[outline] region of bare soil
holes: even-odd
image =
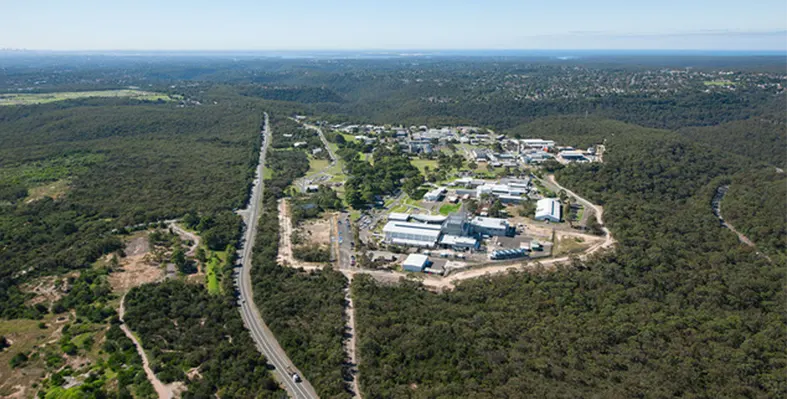
[[[134,237],[128,241],[125,249],[126,257],[119,259],[120,270],[117,270],[109,275],[109,281],[114,291],[121,294],[126,292],[132,288],[140,285],[157,281],[163,277],[163,273],[160,267],[152,258],[148,241],[148,234],[145,232]]]

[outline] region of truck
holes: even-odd
[[[290,376],[293,382],[298,383],[302,382],[301,381],[301,378],[298,373],[293,370],[292,367],[288,366],[286,369],[287,372]]]

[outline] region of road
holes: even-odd
[[[766,254],[758,250],[756,244],[750,239],[742,233],[735,229],[736,228],[724,219],[721,212],[721,203],[729,188],[726,184],[717,188],[717,190],[712,200],[712,210],[714,214],[720,221],[723,227],[727,228],[731,231],[736,234],[740,242],[755,249],[757,254],[762,257],[773,263],[772,259]]]
[[[321,129],[317,126],[305,123],[291,118],[293,120],[298,123],[302,123],[303,126],[308,129],[315,130],[318,134],[322,142],[325,149],[328,153],[330,158],[330,163],[324,168],[311,174],[298,179],[294,184],[297,186],[300,191],[306,191],[306,186],[319,177],[324,176],[325,180],[329,180],[333,176],[326,171],[330,170],[337,162],[337,157],[331,148]]]
[[[239,293],[240,311],[245,324],[249,330],[258,348],[275,368],[274,375],[293,398],[319,398],[315,390],[300,371],[296,368],[281,347],[273,334],[262,319],[257,308],[254,303],[250,273],[252,265],[252,251],[255,241],[264,186],[262,175],[267,149],[271,139],[268,114],[266,112],[263,133],[263,141],[255,179],[250,200],[247,208],[238,212],[243,218],[246,225],[243,240],[238,251],[240,270],[235,276]],[[296,384],[287,372],[289,367],[300,375],[302,382]]]
[[[603,222],[603,208],[590,202],[586,199],[582,198],[572,191],[560,185],[555,179],[554,175],[548,175],[548,182],[555,186],[560,190],[564,190],[567,194],[576,198],[578,202],[582,204],[585,208],[585,213],[589,209],[593,210],[596,219],[602,229],[606,238],[600,248],[606,248],[612,246],[615,242],[610,232]]]
[[[160,399],[170,399],[174,398],[174,393],[172,387],[161,382],[152,370],[146,354],[141,344],[140,343],[130,330],[124,320],[125,308],[124,303],[126,295],[124,294],[121,299],[118,314],[119,312],[119,319],[121,322],[120,328],[124,333],[132,342],[135,345],[136,349],[142,360],[143,368],[147,377]]]

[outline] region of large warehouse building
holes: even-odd
[[[538,200],[536,210],[535,216],[535,220],[544,221],[557,222],[561,221],[562,208],[561,204],[558,199],[550,198],[543,198],[545,199]]]
[[[441,225],[435,224],[416,223],[396,221],[390,221],[383,227],[384,239],[386,243],[398,245],[425,247],[434,247],[441,235]]]

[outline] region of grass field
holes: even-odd
[[[704,85],[709,86],[725,86],[732,85],[735,83],[734,82],[727,80],[715,80],[713,81],[706,81],[705,80]]]
[[[389,212],[396,213],[405,213],[408,209],[409,208],[405,205],[401,204],[389,210],[391,211]]]
[[[264,167],[263,170],[263,178],[265,179],[269,179],[273,177],[272,170],[266,167]]]
[[[39,93],[4,93],[0,94],[0,105],[29,105],[40,104],[73,99],[96,97],[126,97],[139,100],[156,101],[173,101],[176,99],[166,94],[127,89],[121,90],[113,90],[95,91],[73,92]]]
[[[458,211],[461,206],[462,205],[458,203],[456,204],[446,204],[441,206],[439,210],[439,214],[446,216],[457,211]]]
[[[328,160],[311,158],[309,162],[310,168],[307,174],[310,174],[318,172],[324,169],[329,165],[330,161]]]
[[[355,135],[351,134],[344,133],[340,133],[344,138],[346,142],[354,142],[355,140]]]
[[[207,288],[210,293],[215,294],[219,292],[219,287],[218,278],[216,274],[216,270],[219,266],[219,261],[217,257],[211,257],[208,261],[206,265]]]
[[[428,165],[431,171],[436,169],[438,164],[436,160],[418,159],[412,159],[410,163],[421,171],[423,174],[425,169]]]

